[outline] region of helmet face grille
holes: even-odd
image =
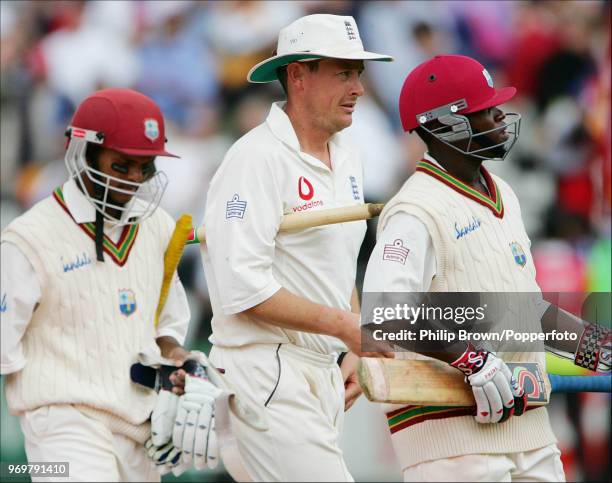
[[[462,154],[484,160],[495,159],[500,160],[504,160],[518,139],[520,132],[521,116],[516,113],[505,113],[506,119],[511,118],[500,126],[492,129],[474,134],[467,116],[449,113],[432,120],[437,120],[442,126],[435,128],[428,128],[425,123],[421,123],[420,127],[441,142]],[[479,147],[473,146],[473,140],[487,139],[488,135],[505,129],[510,138],[506,141],[484,147]],[[487,156],[485,154],[499,147],[504,147],[503,155],[495,157]],[[453,143],[466,139],[468,140],[466,148],[462,149]]]
[[[165,173],[158,171],[147,181],[140,183],[124,180],[105,173],[89,165],[85,157],[87,142],[86,138],[71,137],[65,157],[65,164],[71,178],[75,179],[85,197],[94,208],[103,215],[104,219],[114,224],[119,225],[137,224],[153,214],[160,202],[168,182]],[[112,194],[131,195],[131,200],[124,205],[119,205],[112,202]],[[96,196],[90,194],[87,189],[85,179],[89,180],[95,188]]]

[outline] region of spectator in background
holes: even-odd
[[[266,0],[255,2],[244,0],[233,0],[220,2],[212,2],[206,25],[207,37],[217,56],[220,83],[230,111],[243,94],[249,90],[246,80],[246,75],[251,67],[270,55],[274,47],[276,39],[274,33],[304,14],[302,2],[282,2]]]
[[[131,87],[137,76],[138,68],[132,47],[130,33],[118,26],[111,28],[113,16],[131,19],[134,5],[127,2],[105,2],[59,1],[54,2],[23,2],[18,5],[19,23],[27,32],[25,41],[23,57],[12,73],[17,75],[10,84],[20,98],[19,109],[20,124],[19,145],[19,165],[25,166],[36,160],[54,158],[60,155],[62,146],[57,143],[76,106],[90,92],[106,86]]]
[[[454,33],[453,18],[447,4],[454,2],[400,1],[377,1],[364,3],[359,14],[358,20],[362,28],[364,40],[373,50],[390,52],[396,60],[388,66],[372,65],[365,74],[399,132],[399,114],[397,103],[405,74],[417,65],[436,54],[454,51]]]
[[[528,99],[534,95],[539,70],[543,62],[558,49],[559,41],[559,30],[556,17],[550,14],[550,5],[546,2],[517,2],[513,29],[514,35],[510,48],[507,66],[508,81],[517,88],[517,96]]]
[[[143,39],[137,50],[140,64],[140,74],[137,84],[140,90],[153,98],[171,121],[176,123],[182,128],[193,131],[193,126],[188,126],[193,120],[193,111],[205,110],[207,105],[214,105],[218,103],[219,89],[217,78],[217,61],[199,29],[206,13],[197,3],[185,1],[175,2],[148,2],[143,12],[146,24]]]
[[[117,35],[116,31],[107,28],[109,22],[102,21],[101,17],[87,14],[89,9],[98,8],[95,2],[53,2],[65,10],[67,19],[63,27],[43,38],[40,44],[40,50],[43,73],[49,89],[57,95],[59,100],[64,103],[63,109],[58,112],[59,121],[62,125],[69,118],[78,104],[91,92],[103,87],[131,87],[138,77],[138,66],[133,46],[125,35]],[[131,5],[127,3],[122,15],[129,15]]]
[[[513,17],[517,9],[519,2],[463,1],[448,2],[448,8],[452,11],[458,36],[457,53],[477,58],[493,71],[506,65],[510,52],[510,47],[514,33],[513,24]]]

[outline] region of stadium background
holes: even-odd
[[[438,1],[434,2],[278,1],[137,1],[2,1],[0,5],[0,81],[1,114],[0,185],[2,227],[65,180],[63,132],[76,105],[90,92],[105,86],[134,87],[157,100],[168,120],[168,150],[181,154],[182,160],[158,159],[158,165],[171,179],[162,204],[175,217],[186,211],[201,221],[208,183],[231,143],[264,119],[271,101],[283,98],[279,85],[248,85],[244,77],[251,66],[272,54],[279,29],[302,15],[325,12],[355,16],[366,48],[395,56],[394,64],[368,63],[365,71],[366,95],[359,101],[349,133],[364,154],[366,201],[386,202],[411,172],[424,149],[418,138],[401,133],[396,105],[403,78],[415,65],[438,53],[458,53],[474,56],[489,69],[497,86],[515,85],[520,95],[504,108],[524,115],[519,142],[505,162],[486,165],[509,181],[519,195],[542,290],[552,292],[610,291],[610,1]],[[610,395],[555,395],[549,411],[563,454],[568,481],[607,480],[610,474]],[[350,470],[357,480],[399,481],[401,476],[385,434],[383,416],[362,397],[348,415],[342,440]],[[197,249],[187,249],[179,271],[188,291],[193,317],[187,345],[207,351],[211,312]],[[3,394],[1,410],[0,461],[26,461],[18,420],[8,415]],[[229,479],[221,467],[217,471],[187,472],[180,481]],[[362,251],[360,277],[373,241],[371,227]]]

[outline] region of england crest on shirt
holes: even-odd
[[[359,185],[358,185],[356,177],[351,175],[349,178],[350,181],[353,198],[353,199],[357,201],[361,199],[359,191]]]
[[[129,289],[124,289],[119,291],[119,308],[121,313],[127,317],[136,311],[137,306],[136,304],[135,295],[133,291]]]
[[[515,261],[519,266],[524,267],[526,263],[526,255],[521,245],[517,242],[512,242],[510,245],[511,251]]]

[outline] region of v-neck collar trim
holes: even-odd
[[[457,192],[482,205],[491,210],[496,217],[503,218],[504,214],[504,206],[500,191],[497,185],[488,171],[481,165],[480,171],[486,183],[490,196],[481,193],[426,159],[422,159],[417,165],[416,171],[422,172],[431,176],[448,186]]]
[[[103,239],[103,249],[118,266],[122,266],[126,263],[135,242],[139,229],[139,225],[126,225],[123,229],[122,233],[116,245],[105,233]],[[77,223],[70,211],[66,203],[61,187],[57,187],[53,193],[55,199],[64,210],[71,218],[91,239],[95,241],[95,224],[90,222],[86,223]]]

